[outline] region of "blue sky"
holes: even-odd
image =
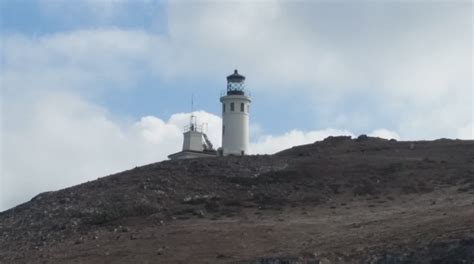
[[[9,33],[20,32],[30,35],[42,35],[65,31],[71,31],[85,28],[108,27],[116,27],[132,29],[144,29],[158,33],[166,31],[166,20],[165,3],[162,1],[152,1],[148,2],[140,1],[83,1],[75,0],[71,1],[33,0],[24,0],[14,1],[8,0],[2,2],[2,22],[3,26],[2,30]],[[120,12],[113,11],[115,5],[120,5]]]
[[[189,118],[191,95],[194,94],[195,109],[200,121],[209,124],[208,134],[215,145],[220,145],[220,92],[226,88],[225,77],[236,69],[247,77],[247,88],[252,92],[251,125],[251,152],[270,153],[295,145],[313,142],[330,135],[369,135],[402,140],[448,138],[473,139],[472,47],[472,1],[257,1],[235,1],[73,0],[1,0],[1,62],[2,172],[0,210],[24,201],[41,191],[53,190],[140,165],[162,160],[182,146],[181,130]]]
[[[33,38],[39,38],[63,32],[100,28],[118,28],[126,30],[142,30],[163,36],[167,35],[166,4],[161,1],[105,1],[98,6],[99,10],[94,10],[94,1],[88,3],[73,0],[71,4],[65,1],[52,1],[22,0],[20,1],[4,1],[3,6],[3,33],[7,35],[21,34]],[[144,74],[131,83],[124,89],[112,89],[106,88],[102,93],[89,95],[93,101],[105,107],[116,114],[139,118],[146,115],[155,115],[165,118],[177,112],[189,111],[191,94],[194,94],[196,107],[219,115],[220,107],[218,99],[221,90],[225,89],[225,76],[240,65],[235,65],[220,72],[225,74],[202,77],[191,75],[164,81],[158,78]],[[252,118],[259,121],[270,132],[282,133],[290,128],[311,129],[316,128],[312,118],[315,118],[311,102],[304,102],[305,94],[273,94],[270,88],[263,91],[252,91],[258,101]],[[277,125],[266,112],[272,112],[287,120],[285,126]],[[115,5],[120,5],[120,11],[103,11],[106,15],[100,14],[100,8],[111,9],[108,5]],[[252,76],[248,76],[248,89],[252,90]],[[288,100],[295,100],[302,103],[298,105],[288,104]],[[282,105],[286,105],[283,112]],[[228,62],[232,66],[232,61]],[[241,69],[245,74],[245,69]]]

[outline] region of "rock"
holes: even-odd
[[[331,264],[331,261],[330,260],[326,258],[322,258],[319,262],[319,264]]]
[[[161,247],[157,249],[156,252],[157,255],[163,255],[164,251],[164,249],[165,248]]]

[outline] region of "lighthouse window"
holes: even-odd
[[[242,112],[246,111],[244,109],[244,103],[241,103],[241,112]]]
[[[233,101],[230,105],[231,111],[234,111],[234,103]]]
[[[223,105],[223,111],[224,113],[226,109],[226,105],[224,103]]]

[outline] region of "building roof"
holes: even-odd
[[[171,159],[176,159],[180,157],[181,156],[190,155],[196,157],[194,158],[205,157],[213,157],[217,156],[217,151],[215,150],[194,151],[192,151],[194,150],[185,150],[172,154],[168,155],[168,158]]]
[[[244,80],[245,80],[245,76],[244,76],[240,74],[239,74],[237,69],[235,69],[233,74],[232,74],[228,76],[227,77],[227,81],[236,82],[240,82]]]

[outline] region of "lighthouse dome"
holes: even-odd
[[[227,76],[227,94],[230,95],[244,95],[245,93],[245,76],[239,74],[237,69],[235,69],[233,74]]]
[[[245,76],[244,76],[240,74],[239,74],[237,69],[235,69],[233,74],[232,74],[228,76],[227,77],[227,81],[232,82],[241,82],[245,80]]]

